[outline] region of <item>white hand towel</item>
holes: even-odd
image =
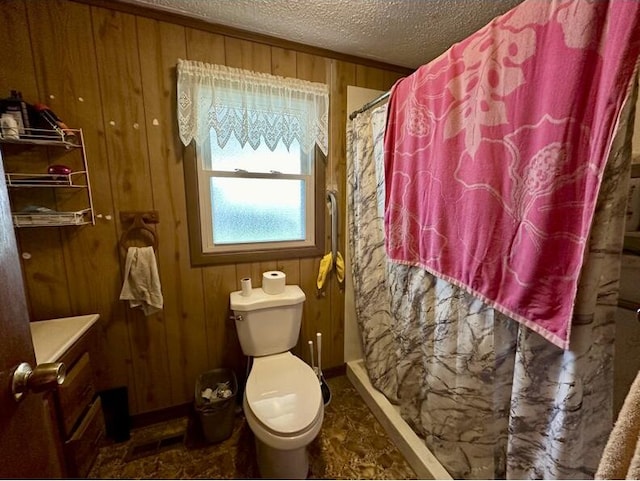
[[[155,254],[153,247],[129,247],[126,256],[124,281],[120,295],[120,300],[129,300],[131,308],[140,307],[146,316],[151,315],[163,309],[163,299]]]

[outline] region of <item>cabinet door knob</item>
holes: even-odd
[[[64,382],[66,375],[66,368],[64,363],[46,363],[38,364],[34,370],[29,363],[23,362],[14,369],[12,376],[12,392],[16,401],[20,401],[24,395],[29,391],[34,392],[41,392],[55,389]]]

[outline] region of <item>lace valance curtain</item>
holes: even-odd
[[[216,134],[218,145],[223,148],[233,134],[243,147],[248,143],[254,150],[263,142],[272,152],[281,141],[289,149],[296,139],[304,153],[312,152],[316,143],[324,154],[328,155],[328,87],[324,84],[276,76],[223,66],[179,59],[177,67],[177,88],[179,135],[185,146],[195,139],[198,144],[208,141],[212,129]]]

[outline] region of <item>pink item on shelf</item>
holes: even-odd
[[[52,165],[48,167],[48,174],[65,175],[69,175],[72,171],[72,169],[64,165]]]
[[[559,347],[567,349],[577,285],[602,176],[621,108],[629,93],[640,50],[640,2],[636,0],[594,1],[580,0],[526,1],[396,84],[391,93],[385,143],[386,205],[385,217],[387,252],[392,261],[422,268],[467,290],[498,310],[529,327]]]

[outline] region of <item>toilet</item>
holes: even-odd
[[[305,294],[297,285],[286,285],[281,293],[268,295],[262,288],[252,289],[249,295],[243,295],[241,290],[230,294],[230,302],[241,347],[244,354],[253,357],[253,363],[247,380],[243,401],[243,408],[247,422],[255,437],[257,460],[261,477],[275,479],[306,479],[309,467],[307,446],[320,432],[325,411],[319,381],[312,368],[289,351],[297,344],[301,324],[302,310]]]

